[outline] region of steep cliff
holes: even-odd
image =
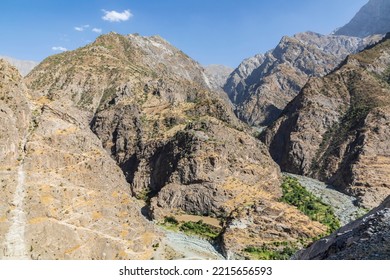
[[[281,115],[263,134],[261,138],[269,147],[272,156],[282,169],[294,173],[312,176],[328,182],[338,187],[343,191],[358,197],[361,204],[369,208],[375,207],[390,193],[389,184],[389,158],[390,152],[388,143],[389,135],[389,99],[390,89],[389,85],[390,45],[389,36],[380,43],[358,54],[349,56],[339,68],[323,78],[312,78],[297,97],[288,105]]]
[[[318,241],[305,250],[299,252],[292,258],[303,260],[309,260],[313,259],[320,260],[388,260],[390,256],[389,240],[390,236],[390,196],[379,206],[363,217],[341,228],[333,234]]]
[[[335,35],[342,35],[360,37],[362,38],[374,34],[385,34],[390,31],[390,2],[386,0],[370,0],[367,4],[360,9],[360,10],[349,23],[335,31]]]
[[[323,76],[335,68],[347,55],[362,49],[370,42],[377,40],[380,37],[372,37],[364,39],[342,36],[322,35],[311,32],[297,34],[292,37],[283,37],[277,47],[263,55],[259,55],[245,62],[236,70],[232,73],[224,87],[225,90],[236,107],[236,114],[240,119],[253,126],[266,126],[272,123],[280,114],[286,105],[295,97],[310,78]],[[248,63],[252,67],[245,67]]]
[[[210,83],[202,67],[180,51],[158,36],[144,37],[137,35],[123,36],[113,33],[99,37],[94,43],[80,49],[51,57],[42,62],[26,79],[33,98],[60,112],[68,114],[83,126],[81,132],[90,134],[90,128],[100,140],[100,144],[121,169],[130,187],[131,194],[139,199],[139,210],[158,223],[168,217],[185,214],[218,219],[224,228],[230,227],[230,217],[236,212],[235,220],[241,220],[241,212],[245,212],[260,201],[266,201],[271,205],[275,203],[292,212],[297,210],[278,201],[281,194],[281,177],[279,168],[272,160],[265,146],[251,135],[249,129],[236,118],[230,104],[221,97],[220,93],[210,90]],[[317,227],[318,231],[302,231],[296,223],[286,221],[284,226],[276,229],[288,235],[288,228],[295,228],[291,240],[316,236],[325,229],[305,217],[302,221],[312,227]],[[241,256],[246,243],[260,244],[262,239],[253,236],[242,240],[242,246],[234,247],[227,238],[223,247],[233,255]],[[259,211],[252,214],[261,219],[269,213]],[[94,170],[98,174],[106,177],[106,171]],[[273,227],[268,227],[264,233],[276,231]],[[248,236],[251,231],[243,231],[241,236]],[[116,172],[108,170],[113,177]],[[276,235],[280,239],[283,234]]]
[[[139,212],[141,206],[131,195],[129,187],[121,171],[101,146],[100,140],[90,131],[88,124],[76,108],[56,104],[43,97],[38,100],[30,100],[30,95],[17,70],[0,60],[1,82],[1,135],[2,145],[0,166],[1,172],[0,239],[0,258],[5,259],[149,259],[153,252],[152,245],[158,241],[158,234]]]

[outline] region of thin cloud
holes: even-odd
[[[63,47],[59,46],[57,47],[52,47],[52,50],[55,51],[59,52],[63,52],[67,51],[67,49]]]
[[[90,27],[90,25],[84,25],[82,26],[78,26],[73,28],[77,31],[82,32],[86,29]]]
[[[126,10],[122,12],[113,11],[101,10],[103,11],[105,15],[102,18],[103,20],[111,22],[117,22],[126,21],[130,19],[133,15],[130,10]]]
[[[94,28],[93,27],[92,32],[99,33],[99,34],[102,33],[102,29],[98,28]]]

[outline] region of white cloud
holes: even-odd
[[[92,31],[96,33],[102,33],[102,29],[98,28],[93,28]]]
[[[61,52],[67,51],[67,49],[63,47],[59,46],[57,47],[52,47],[53,52],[54,51]]]
[[[82,32],[86,29],[90,27],[90,25],[84,25],[82,26],[74,27],[75,30],[81,32]]]
[[[130,10],[126,10],[120,13],[121,12],[113,11],[108,11],[104,10],[102,11],[106,14],[102,17],[103,20],[111,22],[117,22],[126,21],[130,19],[133,15]]]

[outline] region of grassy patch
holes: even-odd
[[[265,260],[287,260],[291,258],[295,254],[298,249],[298,245],[286,242],[273,242],[275,243],[264,245],[257,247],[249,246],[244,249],[244,252],[250,256],[250,259]]]
[[[173,231],[178,231],[179,229],[179,223],[176,219],[175,217],[169,216],[170,217],[165,217],[163,223],[161,224],[165,229]]]
[[[180,230],[188,234],[198,235],[199,236],[214,239],[219,235],[219,231],[213,227],[207,224],[206,224],[201,220],[197,222],[186,222],[180,225]]]
[[[170,216],[164,218],[164,222],[162,224],[163,227],[169,230],[176,231],[180,231],[185,233],[189,235],[194,235],[205,238],[209,239],[213,239],[217,238],[220,233],[220,231],[216,228],[212,226],[205,223],[201,220],[197,222],[190,222],[192,221],[180,223],[175,217]]]
[[[309,217],[314,221],[317,221],[327,226],[328,229],[327,233],[332,233],[340,227],[340,223],[338,218],[335,215],[332,208],[328,205],[324,203],[319,199],[309,192],[299,183],[297,179],[285,176],[282,185],[283,195],[281,201],[293,206],[297,207],[300,211]]]

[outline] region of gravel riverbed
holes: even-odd
[[[338,191],[332,186],[328,185],[324,183],[311,178],[287,173],[283,173],[284,175],[292,177],[297,179],[300,183],[305,188],[314,195],[319,198],[325,203],[333,207],[335,214],[339,219],[342,226],[352,221],[366,213],[366,210],[358,207],[355,204],[355,198],[351,196],[342,193]]]

